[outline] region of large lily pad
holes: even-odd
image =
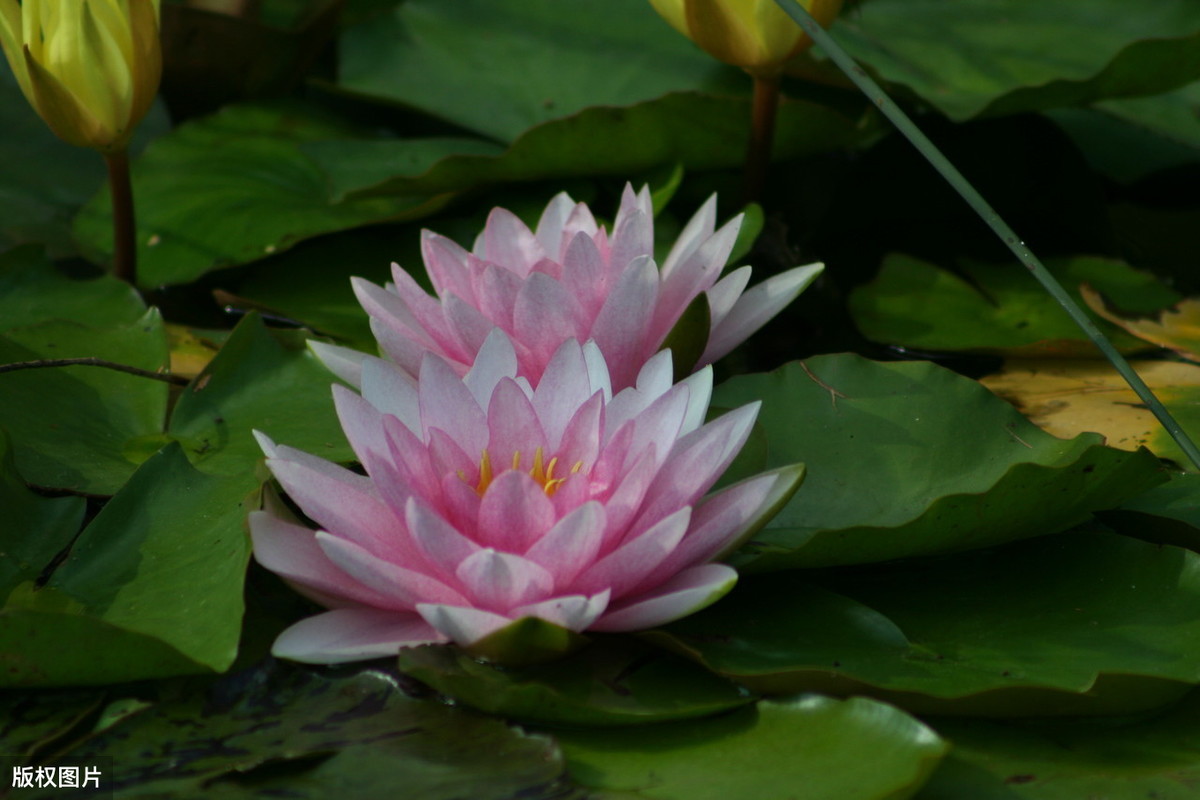
[[[556,0],[461,0],[451,4],[438,0],[409,0],[392,11],[344,31],[340,51],[339,83],[344,89],[405,104],[494,139],[508,142],[537,124],[574,114],[590,106],[629,106],[676,90],[747,91],[749,80],[735,70],[720,65],[677,34],[642,0],[585,0],[565,6]]]
[[[146,286],[191,282],[211,269],[245,263],[285,249],[305,238],[377,222],[423,216],[438,205],[425,197],[395,196],[338,202],[331,196],[325,173],[301,149],[302,143],[325,139],[345,139],[358,131],[304,107],[232,106],[212,116],[188,123],[155,141],[132,166],[139,229],[139,281]],[[110,199],[103,193],[96,195],[75,218],[74,235],[96,260],[106,260],[113,249]]]
[[[720,604],[646,636],[695,657],[713,669],[762,692],[817,690],[848,694],[870,693],[912,710],[997,715],[1093,714],[1140,710],[1174,699],[1200,678],[1200,555],[1179,548],[1158,546],[1106,532],[1074,533],[1012,544],[1000,549],[900,565],[887,569],[814,575],[808,584],[791,573],[747,578]]]
[[[1181,799],[1195,797],[1200,777],[1200,695],[1194,692],[1175,707],[1157,716],[1110,720],[1035,722],[996,722],[981,720],[931,719],[932,726],[953,742],[953,751],[919,795],[919,800],[1078,800],[1085,797],[1112,800]]]
[[[243,497],[256,488],[253,474],[229,481],[210,477],[193,470],[177,445],[171,445],[143,465],[82,533],[65,560],[44,580],[24,580],[10,590],[0,616],[0,650],[7,660],[0,678],[4,685],[88,685],[226,669],[235,657],[242,612],[242,584],[250,549],[244,526]]]
[[[0,422],[13,436],[17,465],[27,480],[41,486],[93,494],[113,494],[129,477],[146,454],[128,448],[136,439],[161,433],[167,404],[168,386],[157,378],[130,374],[96,366],[55,366],[0,373]],[[29,362],[50,359],[92,357],[153,372],[167,368],[167,341],[159,312],[151,308],[141,319],[122,325],[94,327],[69,321],[51,321],[6,331],[0,338],[0,363]]]
[[[1134,497],[1121,506],[1101,513],[1100,518],[1106,524],[1122,533],[1149,541],[1171,544],[1200,551],[1200,473],[1172,473],[1170,482],[1153,488]]]
[[[181,442],[199,469],[214,474],[237,476],[251,473],[262,455],[252,431],[260,430],[282,444],[293,446],[331,460],[350,460],[353,456],[334,413],[331,389],[335,379],[306,347],[306,338],[297,332],[269,333],[256,313],[249,315],[240,323],[215,357],[181,395],[174,410],[168,430],[169,436]]]
[[[261,797],[324,798],[337,795],[371,799],[402,796],[429,800],[525,798],[575,798],[560,777],[564,768],[557,748],[548,738],[520,733],[499,721],[405,695],[393,675],[371,669],[340,678],[270,663],[163,701],[123,721],[68,752],[74,758],[113,757],[115,784],[122,797]]]
[[[0,255],[0,329],[5,330],[56,320],[68,320],[76,323],[95,326],[107,326],[133,323],[145,313],[146,306],[134,289],[124,282],[108,276],[87,280],[71,279],[58,272],[40,247],[31,245],[17,248]]]
[[[866,337],[878,342],[925,350],[1003,352],[1015,355],[1074,356],[1095,354],[1097,349],[1061,307],[1024,268],[1015,264],[993,265],[965,263],[958,274],[905,255],[889,255],[875,280],[852,291],[848,305],[856,324]],[[1147,273],[1137,271],[1121,262],[1091,256],[1049,261],[1047,265],[1077,302],[1081,302],[1080,284],[1087,283],[1120,299],[1125,310],[1137,314],[1151,313],[1179,301],[1180,296]],[[1146,342],[1091,313],[1092,319],[1119,349],[1127,352],[1147,348]]]
[[[760,421],[769,441],[767,468],[804,462],[809,476],[789,504],[732,559],[734,564],[756,570],[860,563],[972,549],[1063,530],[1089,518],[1092,511],[1113,506],[1166,479],[1155,458],[1145,451],[1129,453],[1102,446],[1100,435],[1085,434],[1066,442],[1048,435],[975,382],[926,362],[878,363],[845,353],[795,362],[770,373],[736,377],[717,388],[713,404],[732,408],[761,398]]]
[[[685,660],[614,637],[602,637],[581,652],[555,662],[522,668],[502,668],[476,660],[456,649],[445,646],[430,646],[400,651],[400,669],[445,694],[478,709],[511,718],[540,723],[595,726],[658,722],[707,716],[751,703],[755,698],[751,694]]]
[[[935,0],[871,0],[842,15],[833,29],[838,42],[887,81],[902,85],[955,120],[1080,104],[1111,98],[1151,95],[1186,84],[1200,76],[1200,10],[1191,0],[1160,0],[1150,13],[1131,14],[1128,4],[1119,0],[959,0],[951,5]]]
[[[809,800],[900,800],[911,796],[925,781],[945,752],[946,744],[918,721],[887,705],[863,697],[844,701],[812,695],[767,702],[717,718],[607,731],[556,732],[566,754],[571,778],[586,788],[602,791],[601,797],[635,797],[647,800],[723,800],[730,797],[763,798],[802,797]]]

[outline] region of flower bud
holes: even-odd
[[[651,0],[652,5],[670,24],[714,57],[726,63],[740,67],[757,76],[769,77],[778,75],[786,61],[813,44],[811,38],[772,0]],[[822,26],[830,25],[840,9],[843,0],[802,0],[802,4]]]
[[[124,150],[135,126],[145,114],[158,91],[162,62],[159,34],[159,0],[0,0],[0,44],[26,98],[56,135],[72,144],[93,148],[108,153]]]

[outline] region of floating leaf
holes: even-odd
[[[252,261],[289,247],[305,238],[373,223],[420,217],[435,209],[442,201],[416,196],[334,201],[325,174],[301,149],[303,142],[351,137],[356,131],[305,109],[247,105],[229,107],[214,115],[187,123],[153,143],[133,165],[134,194],[137,199],[139,235],[137,246],[140,283],[149,286],[190,282],[210,270]],[[99,260],[106,260],[112,250],[111,212],[107,193],[97,194],[75,219],[75,237]]]
[[[124,282],[109,276],[86,280],[75,280],[60,274],[38,246],[23,246],[0,255],[0,329],[6,330],[56,320],[67,320],[79,324],[95,326],[113,326],[132,323],[145,314],[146,306],[134,289]]]
[[[1007,362],[1003,371],[981,379],[984,385],[1013,404],[1041,428],[1057,436],[1075,436],[1084,431],[1095,431],[1104,435],[1110,446],[1130,450],[1145,446],[1161,457],[1174,460],[1181,468],[1192,469],[1192,465],[1148,408],[1108,362],[1096,359],[1078,360],[1018,360]],[[1165,361],[1133,361],[1132,366],[1191,436],[1200,436],[1200,367],[1189,363]]]
[[[1019,265],[964,264],[959,275],[911,257],[893,254],[887,257],[875,280],[852,291],[848,305],[856,324],[866,337],[879,342],[924,350],[1003,352],[1013,355],[1071,356],[1094,355],[1097,349],[1055,300]],[[1077,287],[1086,282],[1122,298],[1125,307],[1134,312],[1151,312],[1178,301],[1179,295],[1148,274],[1136,271],[1121,262],[1091,257],[1048,261],[1048,267],[1078,301],[1080,297]],[[1144,342],[1093,315],[1093,319],[1121,351],[1145,349]]]
[[[502,668],[480,662],[454,648],[436,645],[400,651],[400,669],[442,693],[480,710],[524,721],[577,726],[618,725],[676,720],[706,716],[752,703],[753,695],[679,657],[655,651],[628,640],[605,638],[574,655],[547,664],[521,668]]]
[[[571,779],[589,789],[648,800],[724,800],[731,797],[762,798],[802,797],[806,800],[890,800],[910,797],[926,780],[946,751],[946,745],[923,724],[888,705],[864,698],[841,701],[812,694],[781,701],[769,701],[716,718],[606,731],[563,731],[555,733],[566,754]]]
[[[901,84],[955,120],[1090,103],[1108,98],[1155,94],[1187,84],[1200,76],[1200,8],[1188,0],[1161,0],[1151,13],[1133,14],[1122,0],[1093,0],[1085,4],[1067,0],[958,0],[952,6],[938,0],[871,0],[842,15],[832,30],[841,45],[890,83]]]
[[[243,605],[241,589],[250,548],[243,524],[247,510],[241,500],[256,486],[253,473],[231,481],[213,478],[193,470],[177,445],[171,445],[145,463],[82,533],[65,561],[43,582],[26,581],[12,589],[0,614],[0,652],[6,653],[2,685],[90,685],[226,669],[235,657]]]
[[[370,670],[342,678],[272,663],[221,679],[207,688],[164,701],[125,720],[68,753],[75,758],[113,757],[115,786],[121,796],[156,797],[172,796],[325,798],[337,795],[360,797],[411,797],[426,800],[500,800],[518,796],[533,800],[572,799],[561,779],[562,759],[551,740],[512,729],[500,721],[404,695],[391,674]]]
[[[1149,541],[1176,545],[1200,551],[1200,473],[1172,473],[1170,483],[1155,487],[1136,496],[1117,508],[1102,512],[1098,515],[1103,522],[1122,533]]]
[[[1083,297],[1091,309],[1136,337],[1164,348],[1173,350],[1186,358],[1200,361],[1200,299],[1190,298],[1182,300],[1169,309],[1165,309],[1154,319],[1128,319],[1107,308],[1100,293],[1090,287],[1084,286],[1082,292]]]
[[[1063,721],[997,722],[981,720],[935,719],[929,723],[953,743],[953,750],[918,796],[919,800],[961,800],[967,798],[1006,800],[1077,800],[1081,798],[1103,798],[1107,800],[1138,800],[1194,797],[1200,776],[1200,696],[1194,692],[1165,714],[1131,719]]]
[[[971,549],[1063,530],[1089,518],[1094,510],[1111,507],[1164,480],[1157,460],[1145,451],[1130,453],[1101,446],[1101,437],[1090,433],[1066,442],[1046,434],[977,383],[927,362],[878,363],[845,353],[792,363],[770,373],[740,376],[721,385],[714,393],[714,405],[733,408],[761,398],[760,422],[768,440],[767,468],[806,463],[809,476],[788,505],[733,558],[733,563],[754,570],[861,563]]]
[[[725,600],[647,637],[693,656],[715,671],[765,693],[813,690],[844,694],[868,693],[915,711],[999,715],[1092,714],[1142,710],[1176,698],[1200,677],[1200,555],[1178,548],[1158,546],[1109,533],[1077,532],[1012,544],[1000,549],[899,565],[887,569],[814,575],[808,585],[793,573],[745,578]]]
[[[331,389],[335,379],[306,347],[306,339],[296,332],[270,333],[256,314],[250,314],[240,323],[213,360],[179,398],[168,428],[169,435],[184,444],[189,456],[202,471],[223,475],[243,475],[251,472],[263,455],[252,433],[259,429],[277,441],[332,460],[351,460],[353,456],[334,413]]]
[[[587,3],[564,6],[555,0],[461,0],[452,4],[433,0],[408,0],[392,11],[345,30],[340,46],[339,84],[347,90],[400,102],[494,139],[508,142],[535,125],[595,106],[629,106],[677,90],[748,91],[749,81],[736,70],[723,67],[675,34],[643,0],[610,0],[601,6]]]
[[[27,480],[36,485],[92,494],[112,494],[125,483],[145,455],[134,446],[140,438],[161,435],[169,388],[160,380],[95,366],[54,366],[0,373],[0,424],[12,434],[17,465]],[[67,321],[54,321],[6,331],[0,338],[0,363],[90,357],[153,372],[167,368],[166,337],[158,310],[150,309],[139,321],[108,327],[95,327]]]

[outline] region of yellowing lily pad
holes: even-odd
[[[1107,308],[1100,293],[1085,284],[1080,290],[1082,297],[1095,312],[1133,335],[1164,348],[1173,350],[1188,358],[1200,360],[1200,298],[1187,298],[1172,307],[1160,312],[1157,319],[1127,319]]]
[[[1108,446],[1129,450],[1144,446],[1160,457],[1172,459],[1185,468],[1191,465],[1151,412],[1106,360],[1076,360],[1042,359],[1008,361],[1001,372],[981,379],[985,386],[1014,405],[1040,428],[1056,436],[1070,438],[1084,432],[1098,432],[1106,436]],[[1194,437],[1200,434],[1200,365],[1169,361],[1132,361],[1136,371],[1164,403],[1188,433]]]

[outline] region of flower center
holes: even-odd
[[[541,485],[546,496],[553,496],[560,486],[570,475],[578,473],[583,467],[582,461],[577,461],[570,469],[567,475],[555,478],[555,472],[559,462],[558,457],[553,457],[545,463],[543,447],[537,447],[534,453],[533,462],[527,473]],[[481,456],[479,466],[479,477],[474,489],[481,497],[493,481],[493,469],[489,451],[484,447]],[[511,460],[511,469],[520,471],[522,456],[521,451],[515,451]],[[465,473],[461,470],[456,474],[465,482],[470,483]]]

